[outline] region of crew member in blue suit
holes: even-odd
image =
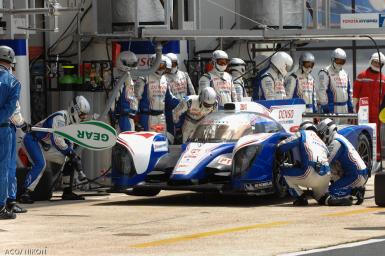
[[[325,199],[325,204],[335,206],[347,206],[352,205],[353,200],[352,195],[357,197],[357,204],[361,204],[364,199],[365,186],[368,170],[364,162],[352,144],[343,136],[337,133],[337,127],[332,119],[325,119],[319,123],[317,127],[319,136],[328,146],[330,153],[329,158],[329,162],[332,167],[342,169],[337,173],[340,173],[340,177],[331,184],[329,188],[329,192],[330,196]]]
[[[19,127],[24,133],[30,132],[31,125],[26,122],[23,117],[21,113],[21,108],[18,100],[16,104],[16,109],[10,119],[10,123],[12,138],[12,148],[10,160],[9,164],[8,177],[9,186],[8,191],[7,205],[8,209],[12,209],[13,213],[24,213],[28,211],[16,203],[17,187],[17,179],[16,175],[17,163],[16,137],[16,131]],[[10,70],[11,73],[15,69],[16,61],[15,57],[12,63],[12,67]]]
[[[135,94],[135,84],[130,75],[125,82],[120,94],[117,98],[117,101],[115,105],[115,114],[118,118],[119,122],[119,127],[121,132],[128,131],[135,131],[135,126],[134,119],[136,114],[138,110],[138,100]],[[123,72],[128,72],[129,70],[136,69],[138,61],[137,57],[132,51],[128,51],[121,52],[117,61],[117,67],[119,75],[123,75]]]
[[[315,125],[309,121],[307,121],[301,124],[299,132],[284,140],[278,144],[278,153],[287,152],[295,148],[298,148],[300,156],[300,160],[292,167],[281,167],[282,174],[289,188],[289,193],[296,199],[293,203],[294,206],[304,206],[309,204],[305,194],[300,187],[307,187],[312,189],[313,196],[319,203],[323,201],[327,193],[330,180],[330,169],[328,161],[328,149],[324,142],[318,137]]]
[[[16,214],[12,210],[6,207],[6,202],[8,197],[9,181],[8,182],[9,174],[9,169],[12,149],[13,145],[12,138],[12,133],[9,121],[16,108],[16,104],[19,99],[21,86],[18,80],[11,74],[10,70],[15,58],[15,54],[12,48],[5,46],[0,46],[0,219],[12,219],[16,218]]]
[[[20,200],[21,203],[32,203],[34,202],[32,193],[35,189],[39,181],[42,176],[46,166],[46,160],[62,164],[64,163],[65,156],[69,157],[71,161],[77,169],[80,180],[86,179],[84,173],[79,169],[81,165],[79,164],[80,160],[75,154],[72,143],[62,137],[52,133],[42,132],[31,132],[26,134],[23,140],[27,153],[32,161],[32,167],[26,177],[24,188],[25,192],[21,195]],[[86,98],[82,96],[76,96],[71,102],[68,109],[56,112],[40,122],[35,126],[46,128],[57,128],[66,126],[86,120],[90,111],[90,105]],[[73,193],[72,188],[73,172],[63,172],[63,182],[65,186],[63,192],[62,199],[67,200],[83,200],[84,198]]]

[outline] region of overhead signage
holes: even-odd
[[[384,24],[385,14],[375,13],[350,13],[348,14],[341,14],[340,17],[340,28],[343,29],[358,29],[379,28],[384,27]]]

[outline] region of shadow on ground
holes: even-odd
[[[371,230],[376,231],[385,230],[385,227],[353,227],[349,228],[345,228],[345,229],[350,230],[365,231],[369,231]]]
[[[290,202],[290,198],[279,199],[272,196],[259,196],[261,197],[253,196],[229,195],[202,193],[193,193],[187,193],[165,196],[160,196],[148,198],[139,197],[137,198],[130,196],[129,200],[121,201],[106,202],[94,204],[96,206],[136,206],[140,205],[145,206],[175,206],[198,207],[252,207],[272,205],[281,205]]]

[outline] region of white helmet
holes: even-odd
[[[225,52],[221,50],[217,50],[212,53],[212,61],[216,70],[220,72],[224,72],[226,69],[229,61],[228,54]],[[221,63],[218,63],[219,62]]]
[[[68,111],[70,115],[70,119],[71,123],[78,123],[85,120],[87,117],[90,111],[90,105],[87,99],[83,96],[76,96],[71,102],[69,106]]]
[[[380,68],[376,66],[375,67],[372,63],[373,61],[377,61],[379,64],[381,59],[381,68],[384,65],[385,61],[385,56],[381,51],[379,55],[378,52],[374,52],[376,53],[373,53],[370,59],[370,62],[369,62],[371,69],[373,69],[375,71],[379,72],[380,70]]]
[[[230,73],[236,72],[234,73],[239,76],[240,76],[244,74],[245,72],[246,64],[242,59],[238,58],[233,58],[230,60],[229,69]]]
[[[8,63],[15,64],[16,62],[15,54],[14,50],[10,47],[3,45],[4,46],[0,46],[0,61],[3,61]]]
[[[337,127],[333,120],[332,120],[329,118],[322,120],[317,126],[318,134],[320,138],[324,141],[326,145],[328,145],[333,141],[335,133],[336,133],[337,129]]]
[[[125,72],[125,71],[136,68],[137,67],[138,59],[136,55],[133,52],[129,51],[124,51],[120,53],[117,62],[117,68],[120,70]]]
[[[216,103],[216,95],[217,97],[215,90],[211,87],[205,87],[200,93],[199,97],[201,104],[203,104],[205,108],[213,107]]]
[[[158,75],[162,75],[165,71],[167,67],[167,60],[169,60],[169,58],[168,58],[164,55],[162,55],[161,60],[159,64],[158,69],[156,72]],[[152,66],[155,62],[156,58],[156,54],[154,54],[151,56],[150,63]]]
[[[169,53],[165,55],[167,56],[165,57],[169,57],[167,58],[171,59],[172,63],[171,73],[175,74],[177,72],[179,63],[177,55],[173,53]]]
[[[309,74],[311,72],[315,62],[315,58],[313,54],[309,52],[306,52],[302,53],[299,59],[299,66],[303,71],[304,73]],[[312,63],[312,67],[304,67],[304,62],[311,63]]]
[[[334,69],[338,71],[342,70],[342,66],[345,64],[347,56],[346,57],[346,53],[343,49],[339,48],[337,48],[332,52],[331,57],[332,64],[334,68]],[[336,59],[344,60],[343,63],[339,64],[335,63]]]
[[[331,57],[332,58],[332,62],[336,61],[334,60],[337,59],[341,59],[346,60],[346,53],[343,49],[339,48],[335,48],[337,49],[333,50]]]
[[[310,121],[306,121],[302,123],[301,122],[299,129],[300,130],[311,130],[315,132],[317,132],[317,127]]]
[[[291,70],[293,64],[293,60],[290,55],[284,52],[276,52],[271,58],[271,63],[277,68],[280,73],[284,76]]]
[[[170,73],[172,68],[172,62],[170,58],[166,56],[165,55],[166,67],[166,73]]]

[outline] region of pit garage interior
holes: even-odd
[[[385,51],[385,37],[383,19],[385,15],[385,2],[378,0],[134,0],[0,0],[0,44],[15,48],[17,63],[15,75],[22,85],[20,102],[22,114],[28,123],[35,124],[55,111],[66,109],[74,96],[83,95],[89,100],[92,114],[96,114],[98,120],[111,123],[108,112],[114,101],[111,96],[122,81],[115,79],[116,70],[114,64],[121,51],[132,50],[138,57],[138,69],[144,73],[151,69],[149,59],[157,47],[162,47],[164,53],[173,52],[177,54],[181,69],[187,71],[196,89],[214,50],[223,49],[231,57],[242,58],[247,64],[247,90],[252,91],[252,80],[268,63],[269,58],[277,50],[290,53],[294,61],[293,71],[298,67],[298,57],[307,50],[315,55],[314,77],[323,68],[330,64],[330,53],[336,48],[343,48],[348,56],[344,67],[352,84],[360,71],[368,67],[370,55],[378,50]],[[76,192],[85,195],[85,201],[61,201],[61,182],[56,180],[61,166],[49,163],[42,182],[42,193],[52,190],[52,184],[55,180],[55,190],[43,201],[37,201],[32,205],[24,205],[29,211],[25,214],[18,214],[15,220],[0,222],[0,255],[258,255],[383,255],[385,250],[385,208],[376,205],[374,197],[374,172],[382,172],[382,163],[378,162],[366,185],[364,204],[347,207],[319,206],[315,200],[309,200],[309,207],[293,207],[291,197],[277,198],[272,195],[265,196],[229,195],[188,191],[162,191],[155,197],[133,196],[122,193],[110,193],[111,179],[112,150],[95,151],[79,149],[85,174],[92,183],[77,186]],[[341,23],[342,15],[364,15],[379,14],[379,27],[344,27]],[[22,135],[18,133],[18,142],[22,141]]]

